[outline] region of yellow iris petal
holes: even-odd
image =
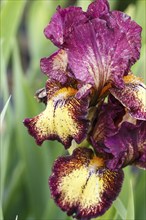
[[[50,186],[52,195],[59,206],[65,211],[70,214],[72,214],[77,218],[98,216],[104,213],[111,204],[118,194],[121,187],[121,184],[123,179],[123,175],[122,171],[117,172],[111,171],[105,167],[104,160],[101,158],[94,155],[92,150],[87,148],[78,148],[74,150],[74,151],[72,156],[64,157],[58,159],[54,165],[53,174],[50,179]]]
[[[86,134],[87,120],[85,119],[87,112],[85,112],[85,106],[86,106],[88,102],[87,101],[79,100],[75,98],[75,94],[78,93],[76,89],[70,87],[66,87],[58,89],[58,87],[56,87],[56,91],[52,94],[52,91],[53,90],[55,90],[53,86],[53,89],[49,90],[48,96],[48,100],[46,104],[46,108],[42,113],[35,117],[31,119],[25,119],[24,123],[28,128],[29,131],[32,136],[34,136],[38,144],[42,144],[43,141],[49,139],[53,140],[56,139],[61,142],[66,146],[64,147],[69,147],[71,144],[71,140],[75,138],[75,141],[79,142],[83,140]],[[54,85],[50,84],[50,87]]]

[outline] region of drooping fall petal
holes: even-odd
[[[77,95],[77,90],[71,87],[61,87],[60,84],[53,83],[52,81],[47,81],[46,87],[47,97],[46,109],[41,113],[33,118],[27,118],[24,120],[24,124],[28,129],[29,133],[35,138],[38,145],[42,144],[44,140],[57,140],[64,144],[66,148],[70,146],[73,138],[78,144],[86,137],[88,128],[88,122],[87,117],[88,109],[88,97],[80,99],[75,98],[76,93]]]
[[[78,148],[74,150],[74,151],[72,156],[61,157],[58,159],[56,161],[53,168],[53,172],[50,178],[49,182],[52,196],[57,204],[62,210],[67,212],[68,215],[72,215],[78,219],[90,219],[90,218],[102,215],[111,205],[113,200],[115,200],[121,188],[122,183],[123,179],[123,173],[120,169],[118,172],[109,171],[111,170],[105,168],[103,159],[99,157],[96,157],[91,149],[83,148]]]
[[[134,117],[137,119],[142,120],[146,120],[146,87],[142,81],[137,77],[131,74],[124,77],[125,84],[124,88],[121,89],[117,88],[111,88],[110,91],[114,97],[120,101],[128,110],[132,117]]]

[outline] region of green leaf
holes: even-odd
[[[51,168],[53,160],[59,155],[61,155],[63,147],[62,147],[56,142],[48,142],[44,144],[42,148],[36,146],[34,139],[29,135],[26,128],[24,127],[22,122],[25,117],[30,117],[40,112],[40,108],[41,104],[37,103],[33,96],[35,88],[31,87],[28,78],[23,73],[20,61],[20,57],[17,43],[15,42],[14,46],[13,55],[13,81],[14,85],[13,89],[14,93],[14,107],[15,111],[14,120],[17,125],[15,129],[16,141],[17,146],[15,147],[18,151],[19,155],[19,159],[23,161],[26,165],[25,170],[25,177],[24,177],[26,184],[25,183],[26,190],[29,195],[27,202],[26,202],[30,209],[29,215],[36,219],[40,219],[42,218],[47,219],[48,217],[57,218],[57,215],[63,215],[63,219],[66,214],[61,212],[61,210],[55,205],[51,206],[51,203],[53,203],[53,200],[50,201],[50,194],[48,184],[48,177],[51,172]],[[34,87],[35,81],[31,83]]]
[[[2,207],[0,204],[0,219],[3,220],[3,216]]]
[[[1,15],[1,34],[0,36],[3,42],[3,48],[4,58],[6,62],[7,63],[13,44],[14,37],[16,34],[16,32],[20,23],[21,19],[20,19],[22,15],[26,1],[24,0],[20,1],[14,0],[15,1],[8,0],[10,1],[5,1],[5,5],[4,3],[2,8]]]
[[[1,172],[0,185],[1,183],[0,192],[0,201],[1,199],[0,203],[1,201],[0,208],[0,219],[3,220],[3,217],[2,202],[3,197],[4,183],[6,171],[7,158],[6,154],[5,154],[3,155],[4,151],[4,149],[6,153],[7,149],[8,148],[2,149],[3,146],[4,148],[3,143],[3,139],[1,135],[1,141],[0,152],[3,157],[3,159],[1,155],[0,161]],[[9,103],[11,98],[11,96],[10,96],[7,101],[1,113],[0,118],[0,129],[1,131],[4,129],[2,128],[5,115],[8,108]]]
[[[116,210],[120,217],[124,220],[126,219],[126,216],[127,212],[125,207],[121,200],[118,198],[117,198],[115,202],[113,204]]]
[[[135,219],[139,219],[144,220],[146,219],[146,212],[145,208],[146,204],[146,191],[144,187],[146,186],[146,174],[145,170],[139,169],[137,167],[136,172],[137,170],[136,175],[136,177],[134,174],[133,181],[134,179],[134,183],[133,187],[134,186],[133,190],[134,192],[135,208]]]
[[[130,16],[133,20],[135,18],[136,10],[136,5],[135,4],[131,4],[126,8],[125,13],[129,15],[127,16]]]
[[[54,48],[54,47],[51,42],[52,41],[47,40],[43,32],[44,28],[46,27],[50,20],[52,15],[55,13],[57,5],[54,1],[31,1],[27,13],[26,24],[28,28],[28,40],[30,51],[30,52],[32,59],[32,65],[39,66],[39,59],[43,56],[45,56],[44,51],[46,51],[46,55],[53,52],[52,47]],[[51,49],[50,47],[51,45]]]
[[[136,6],[135,21],[143,28],[142,33],[142,44],[145,43],[146,43],[146,27],[145,22],[146,16],[145,18],[146,14],[146,1],[138,1],[136,2]]]
[[[116,211],[114,218],[113,216],[113,220],[117,220],[118,218],[118,213]]]
[[[127,211],[126,220],[134,220],[135,218],[134,204],[134,200],[133,191],[132,183],[130,180],[129,192],[128,199],[129,197]]]
[[[87,1],[83,0],[78,0],[76,4],[76,6],[81,7],[82,7],[84,11],[86,11],[89,5],[92,1],[93,0],[85,0]]]
[[[29,6],[26,19],[26,23],[28,34],[28,45],[30,50],[29,51],[31,56],[30,63],[30,68],[28,71],[28,77],[29,77],[31,81],[36,79],[35,78],[35,77],[38,72],[40,68],[39,61],[40,63],[40,58],[49,56],[52,52],[53,53],[56,48],[52,43],[50,40],[46,39],[46,38],[43,32],[45,28],[50,21],[51,18],[56,11],[56,9],[59,4],[63,7],[67,4],[67,1],[31,1],[29,5]]]
[[[11,206],[12,201],[13,203],[13,199],[17,193],[17,189],[18,189],[24,174],[24,168],[25,166],[23,162],[19,161],[19,163],[18,163],[13,171],[11,182],[10,181],[9,186],[6,193],[5,192],[4,205],[6,209],[9,205]]]
[[[0,121],[2,127],[2,125],[3,121],[8,107],[11,97],[10,95],[2,111],[0,117]]]
[[[8,88],[7,79],[6,68],[6,64],[4,58],[3,48],[4,50],[3,45],[3,41],[1,38],[0,42],[1,56],[1,63],[0,67],[1,75],[1,87],[0,89],[1,93],[1,97],[2,97],[4,102],[8,101],[7,100],[8,95],[9,96]]]
[[[143,78],[145,83],[146,83],[146,69],[145,62],[146,58],[145,56],[146,48],[146,44],[143,44],[141,49],[141,53],[140,60],[138,60],[134,66],[132,68],[132,72],[136,75]]]

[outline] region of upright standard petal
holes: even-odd
[[[90,19],[98,18],[102,18],[102,16],[107,15],[105,14],[109,13],[109,4],[107,0],[96,0],[90,4],[87,10],[87,15],[88,15]]]
[[[111,88],[110,91],[114,97],[120,101],[128,110],[132,117],[134,117],[137,119],[142,120],[146,120],[146,87],[142,81],[137,77],[131,74],[124,77],[125,84],[124,88],[120,89],[115,87],[116,88]]]
[[[46,88],[47,98],[46,109],[41,113],[33,118],[27,118],[24,120],[24,124],[28,129],[29,133],[35,138],[38,145],[42,144],[44,140],[57,140],[61,142],[67,149],[71,144],[73,138],[77,143],[81,143],[82,140],[86,137],[88,129],[88,122],[87,118],[88,110],[88,98],[87,96],[81,99],[74,98],[77,93],[77,90],[71,87],[63,87],[55,82],[47,81]]]
[[[58,159],[56,161],[53,168],[53,172],[49,180],[50,187],[52,196],[59,207],[69,215],[74,215],[72,216],[78,219],[89,219],[102,215],[111,205],[118,195],[120,191],[123,179],[123,174],[122,170],[115,172],[105,168],[103,159],[99,157],[95,156],[92,150],[87,148],[78,148],[74,150],[74,151],[72,156],[61,157]]]
[[[44,73],[51,79],[57,80],[58,81],[62,83],[65,83],[67,80],[68,74],[67,69],[68,61],[67,54],[64,49],[60,49],[49,57],[42,58],[40,62],[40,66],[43,73]]]
[[[126,35],[126,38],[130,47],[130,48],[129,52],[131,57],[129,65],[129,68],[139,59],[141,46],[141,35],[142,27],[138,25],[135,21],[131,20],[130,16],[122,12],[118,11],[112,11],[111,16],[116,22],[118,26],[120,31]]]
[[[135,164],[139,165],[141,167],[146,169],[146,159],[144,162],[144,158],[146,158],[146,122],[144,121],[139,121],[136,126],[128,122],[123,122],[119,130],[115,135],[108,137],[105,138],[105,143],[106,147],[108,147],[110,153],[112,153],[113,157],[112,159],[107,162],[107,166],[111,169],[115,170],[126,166],[128,165]]]
[[[82,81],[87,83],[91,83],[95,85],[96,89],[101,90],[106,83],[111,82],[118,87],[123,87],[123,77],[127,72],[131,63],[132,66],[133,60],[133,49],[131,48],[130,41],[128,40],[125,32],[120,30],[120,28],[115,21],[114,25],[109,26],[108,21],[97,18],[92,20],[85,24],[75,27],[74,31],[68,40],[66,44],[67,52],[68,54],[69,64],[76,78]],[[135,46],[136,48],[136,41]]]
[[[44,31],[45,36],[53,42],[56,46],[61,47],[61,46],[65,41],[65,40],[70,34],[73,31],[74,27],[78,25],[78,24],[85,23],[87,20],[85,13],[81,10],[83,9],[79,7],[70,6],[72,7],[70,7],[63,9],[59,7],[58,6],[57,11],[52,18],[50,23],[47,26]]]

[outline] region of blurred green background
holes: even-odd
[[[34,97],[35,91],[44,86],[47,77],[41,73],[39,65],[40,58],[48,56],[56,49],[49,40],[47,40],[43,34],[43,30],[54,13],[57,6],[67,7],[69,5],[77,5],[86,9],[88,5],[91,1],[85,0],[15,0],[1,0],[1,36],[0,40],[1,62],[1,82],[0,105],[2,113],[1,116],[1,126],[0,130],[1,136],[1,173],[0,177],[1,189],[1,197],[0,220],[68,220],[73,218],[66,216],[54,203],[50,197],[50,193],[48,185],[48,178],[50,174],[53,161],[60,155],[65,154],[63,146],[57,142],[48,142],[43,144],[42,147],[38,147],[32,137],[28,135],[27,131],[22,122],[25,117],[31,117],[39,113],[44,108],[43,104],[38,104]],[[119,197],[114,203],[108,212],[98,219],[101,220],[126,220],[146,220],[146,176],[145,171],[129,167],[125,169],[125,178],[122,190]],[[146,18],[146,0],[114,0],[109,2],[112,9],[121,10],[127,13],[143,27],[141,58],[133,67],[133,72],[145,78],[146,83],[146,32],[145,24]]]

